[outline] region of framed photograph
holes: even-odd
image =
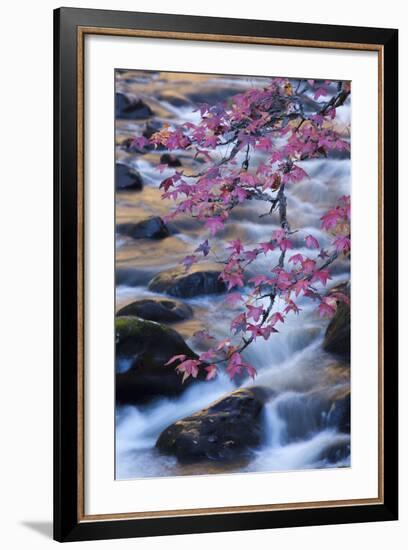
[[[55,11],[55,405],[54,510],[55,540],[66,541],[391,520],[397,519],[397,42],[398,30],[63,8]]]

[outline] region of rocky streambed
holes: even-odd
[[[171,204],[161,199],[160,182],[177,165],[191,170],[194,160],[185,152],[149,151],[143,154],[130,145],[130,136],[150,133],[165,123],[197,119],[196,102],[223,98],[254,85],[251,79],[215,79],[210,76],[197,76],[194,82],[185,75],[123,71],[117,73],[116,176],[116,479],[158,476],[349,466],[350,462],[350,315],[348,307],[343,305],[330,323],[317,317],[310,302],[305,299],[299,316],[287,320],[283,329],[267,341],[258,340],[246,350],[246,359],[258,369],[256,380],[244,378],[233,382],[222,372],[214,381],[204,381],[201,374],[182,383],[174,367],[164,365],[172,356],[182,354],[192,358],[205,349],[205,343],[195,334],[207,328],[219,339],[228,336],[230,322],[238,310],[225,304],[226,289],[218,277],[221,268],[214,260],[198,264],[186,272],[179,262],[206,238],[200,224],[186,217],[169,224],[162,221]],[[349,191],[350,159],[334,159],[304,162],[314,185],[300,183],[288,199],[288,211],[296,223],[310,228],[323,244],[327,238],[315,222],[336,197]],[[257,242],[278,226],[275,217],[259,217],[260,208],[257,204],[238,207],[230,222],[218,238],[221,249],[225,240],[239,237],[244,243]],[[346,283],[349,277],[349,263],[339,261],[331,285]],[[161,176],[155,168],[164,161],[170,166]],[[253,270],[257,274],[267,267],[260,262]],[[303,252],[299,241],[297,251]]]

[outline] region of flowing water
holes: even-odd
[[[231,464],[179,465],[175,459],[160,455],[155,449],[155,443],[161,431],[173,422],[196,412],[238,386],[221,373],[214,382],[198,382],[176,398],[161,398],[144,407],[118,406],[116,413],[116,479],[153,476],[184,475],[223,472],[249,472],[350,466],[350,456],[342,456],[337,460],[327,461],[324,450],[350,444],[350,436],[340,432],[319,409],[319,396],[329,391],[345,392],[349,386],[349,368],[321,349],[327,321],[319,319],[310,300],[304,299],[300,302],[301,314],[288,316],[281,330],[267,341],[259,339],[247,348],[245,358],[256,367],[258,374],[255,381],[245,380],[242,385],[266,385],[274,390],[274,397],[266,404],[263,421],[266,437],[262,447],[255,451],[252,459]],[[163,240],[138,240],[116,235],[116,259],[117,277],[116,300],[117,310],[127,304],[141,298],[160,295],[148,291],[147,286],[153,275],[176,265],[196,248],[207,236],[195,220],[181,217],[175,224],[177,231]],[[221,97],[254,86],[254,79],[213,78],[209,76],[166,75],[158,73],[121,72],[117,77],[117,90],[137,94],[148,101],[155,113],[155,121],[172,123],[189,120],[197,123],[198,117],[192,98],[194,94],[204,98]],[[345,157],[302,162],[310,179],[293,186],[288,194],[288,217],[293,230],[298,226],[315,236],[323,246],[328,243],[327,235],[319,229],[319,218],[339,197],[350,192],[350,160]],[[161,199],[159,185],[163,178],[174,173],[174,168],[166,169],[162,175],[156,170],[162,151],[142,155],[130,152],[120,144],[128,137],[141,134],[147,121],[117,120],[116,141],[117,159],[137,169],[144,180],[144,189],[140,192],[119,192],[116,197],[116,223],[138,221],[153,215],[165,216],[172,204]],[[229,323],[239,310],[224,304],[224,295],[208,295],[185,300],[195,311],[192,319],[172,325],[196,352],[201,350],[194,332],[208,327],[219,340],[229,335]],[[267,240],[279,220],[274,216],[259,217],[265,210],[265,205],[251,203],[247,206],[239,206],[234,212],[225,230],[217,237],[220,251],[225,240],[239,238],[245,243],[254,243]],[[349,279],[349,260],[343,260],[334,265],[331,286]],[[269,257],[254,264],[253,273],[260,273],[276,263]],[[349,105],[339,108],[338,118],[343,125],[349,121]],[[187,171],[191,165],[191,159],[186,152],[176,152]],[[294,237],[296,252],[307,253],[302,247],[303,236]],[[130,366],[123,362],[118,368],[123,372]],[[282,305],[278,300],[274,307],[280,311]],[[260,160],[255,156],[250,161],[255,163]]]

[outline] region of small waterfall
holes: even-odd
[[[186,390],[180,398],[166,399],[160,399],[144,407],[126,406],[117,407],[116,422],[116,479],[132,478],[147,475],[146,468],[151,467],[149,464],[156,441],[161,432],[172,423],[191,414],[205,407],[225,394],[237,389],[226,375],[222,375],[210,383],[200,382]],[[163,469],[170,459],[156,455],[155,459],[157,463],[154,469],[156,475],[163,473]]]

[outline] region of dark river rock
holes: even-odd
[[[211,268],[204,264],[193,266],[188,272],[182,267],[176,267],[162,272],[155,276],[150,282],[148,287],[150,291],[159,292],[163,292],[176,297],[190,298],[195,296],[207,294],[218,294],[226,291],[226,285],[219,277],[221,272],[220,268]]]
[[[143,188],[143,184],[142,179],[140,175],[137,171],[122,163],[116,163],[115,168],[115,186],[117,191],[132,191],[130,190],[141,191]]]
[[[207,408],[176,422],[164,430],[160,435],[155,446],[163,453],[176,456],[180,462],[190,462],[206,460],[224,461],[235,460],[239,457],[250,454],[253,449],[261,444],[263,439],[263,406],[270,393],[266,388],[258,387],[239,389],[220,399]]]
[[[164,325],[130,316],[116,317],[116,362],[126,361],[131,363],[131,368],[125,372],[116,373],[116,396],[117,402],[122,404],[127,403],[137,404],[144,403],[161,396],[173,396],[181,394],[190,384],[196,381],[190,377],[182,384],[181,376],[176,370],[174,365],[165,366],[166,362],[174,356],[183,354],[190,358],[196,359],[197,355],[190,349],[178,332]]]
[[[147,238],[156,239],[161,239],[169,236],[169,229],[160,217],[156,216],[134,223],[123,223],[115,225],[117,233],[131,237],[135,239]]]
[[[115,96],[115,115],[117,119],[144,119],[149,117],[153,115],[153,112],[149,106],[144,102],[138,98],[128,94],[117,92]]]
[[[172,154],[164,153],[166,154],[161,155],[160,159],[160,163],[162,164],[166,164],[170,167],[181,167],[182,163],[179,158]]]
[[[347,360],[350,360],[350,321],[351,323],[350,314],[350,305],[343,302],[338,304],[337,309],[327,328],[323,344],[323,348],[328,352],[333,353]]]
[[[316,390],[306,393],[291,393],[286,397],[278,401],[277,410],[279,416],[285,423],[285,432],[283,438],[286,443],[303,440],[324,429],[329,428],[333,428],[345,433],[349,433],[350,429],[350,389],[348,385],[343,388],[335,391],[330,389]]]
[[[326,464],[335,464],[346,459],[350,454],[350,438],[348,437],[336,439],[329,444],[321,451],[317,457],[317,461],[322,462]]]
[[[351,423],[351,399],[350,388],[342,395],[338,395],[336,399],[334,399],[329,410],[327,418],[327,423],[329,427],[337,428],[340,431],[344,433],[350,433]]]
[[[177,322],[191,318],[193,315],[193,310],[188,304],[175,300],[149,298],[136,301],[129,304],[118,311],[116,316],[135,316],[147,320],[159,322],[164,322],[168,323]]]

